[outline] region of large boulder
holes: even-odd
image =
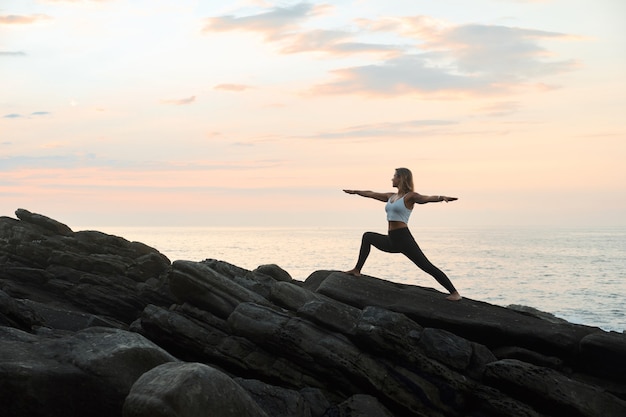
[[[574,380],[554,370],[511,359],[489,363],[486,368],[485,377],[486,383],[525,401],[538,411],[550,415],[565,415],[575,417],[621,417],[626,416],[626,401],[621,400],[599,388]]]
[[[242,387],[221,371],[206,365],[198,363],[168,363],[154,368],[139,378],[133,386],[123,406],[123,417],[206,417],[210,416],[229,417],[267,417],[267,415]]]
[[[175,261],[172,265],[172,270],[170,274],[170,289],[181,303],[186,302],[206,310],[222,318],[228,317],[241,302],[254,302],[269,306],[271,305],[265,298],[253,291],[240,285],[208,264],[188,261]]]
[[[174,357],[140,335],[117,329],[93,328],[72,334],[54,333],[47,336],[29,334],[13,328],[0,327],[0,402],[5,416],[71,416],[87,415],[99,417],[120,415],[123,403],[132,385],[143,373],[165,362],[176,361]]]

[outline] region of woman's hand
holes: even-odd
[[[443,199],[441,201],[449,202],[450,201],[455,201],[459,199],[455,197],[441,196],[439,196]]]

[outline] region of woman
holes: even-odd
[[[397,188],[397,193],[381,193],[369,191],[351,190],[342,190],[349,194],[355,194],[385,202],[388,222],[388,235],[371,232],[364,233],[357,263],[355,267],[345,273],[356,276],[360,276],[361,270],[369,254],[372,245],[382,251],[390,253],[402,253],[406,256],[420,268],[432,276],[445,288],[449,291],[450,295],[445,298],[449,300],[456,301],[462,298],[447,276],[427,259],[412,236],[407,225],[410,215],[415,204],[423,204],[431,202],[454,201],[458,198],[445,196],[425,196],[414,192],[413,180],[411,171],[406,168],[397,168],[392,179],[392,186]]]

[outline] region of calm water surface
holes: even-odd
[[[572,322],[600,327],[606,330],[624,331],[626,326],[622,299],[626,292],[626,228],[609,229],[439,228],[411,228],[414,236],[428,258],[446,272],[459,291],[466,297],[499,305],[521,304],[537,308]],[[345,270],[354,267],[363,229],[344,228],[233,228],[103,227],[94,229],[144,243],[156,248],[173,261],[181,259],[198,261],[210,258],[222,260],[247,269],[253,269],[262,264],[275,263],[290,273],[293,278],[304,281],[316,269]],[[362,273],[393,281],[430,287],[445,291],[434,279],[419,270],[402,255],[382,253],[373,249]]]

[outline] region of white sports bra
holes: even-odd
[[[404,196],[402,198],[398,198],[396,201],[392,202],[390,197],[387,203],[386,202],[385,210],[387,214],[387,221],[399,221],[407,223],[412,212],[413,211],[405,207]]]

